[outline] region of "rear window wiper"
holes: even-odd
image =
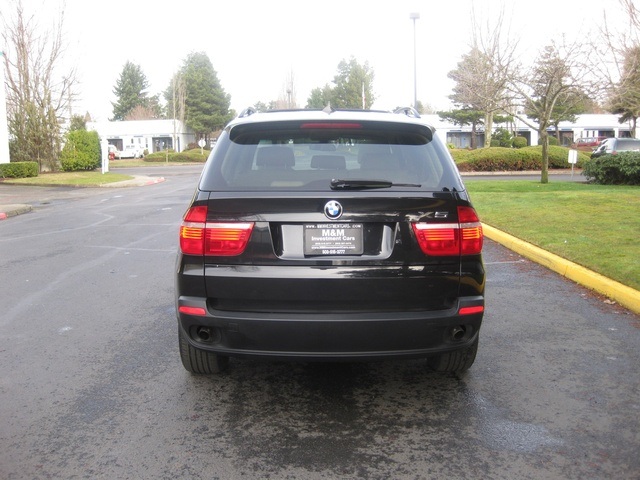
[[[388,188],[398,186],[403,187],[421,187],[421,184],[401,183],[395,183],[391,181],[381,180],[352,180],[332,179],[330,185],[332,190],[364,189]]]

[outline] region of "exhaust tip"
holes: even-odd
[[[450,332],[450,338],[454,341],[458,342],[464,340],[466,337],[467,330],[467,326],[463,325],[459,325],[452,328]]]
[[[196,328],[195,333],[195,340],[196,340],[202,343],[207,343],[209,344],[214,343],[219,340],[219,334],[217,329],[213,328],[200,326]]]

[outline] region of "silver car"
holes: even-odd
[[[640,151],[640,139],[630,138],[609,138],[602,141],[598,147],[591,153],[591,158],[596,158],[608,154],[613,155],[623,151]]]

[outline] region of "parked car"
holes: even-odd
[[[572,149],[576,149],[578,150],[591,152],[595,148],[606,138],[604,137],[583,137],[577,139],[571,146]]]
[[[640,151],[640,139],[630,138],[608,138],[601,142],[599,146],[595,149],[591,155],[591,158],[596,158],[606,154],[616,155],[618,153],[624,151]]]
[[[126,145],[124,149],[118,153],[118,159],[129,158],[144,158],[144,149],[137,145],[131,144],[130,145]]]
[[[413,109],[403,109],[399,113],[364,111],[297,111],[256,113],[249,109],[227,125],[208,159],[179,231],[180,247],[176,262],[175,294],[179,347],[182,363],[190,373],[213,374],[226,368],[230,356],[315,361],[427,357],[427,365],[438,371],[465,372],[475,361],[484,309],[485,272],[481,254],[483,239],[482,226],[448,150]]]

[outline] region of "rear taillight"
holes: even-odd
[[[422,252],[428,255],[435,256],[472,255],[481,253],[483,242],[482,226],[476,213],[472,207],[458,206],[458,223],[429,223],[423,222],[411,224]]]
[[[253,222],[239,223],[224,223],[206,222],[207,212],[207,206],[197,206],[191,208],[185,215],[180,231],[180,247],[183,254],[194,255],[229,256],[239,255],[244,251],[251,235],[254,224]]]
[[[473,255],[481,253],[483,245],[483,235],[482,226],[475,210],[472,207],[458,206],[458,218],[460,226],[461,236],[461,255]]]

